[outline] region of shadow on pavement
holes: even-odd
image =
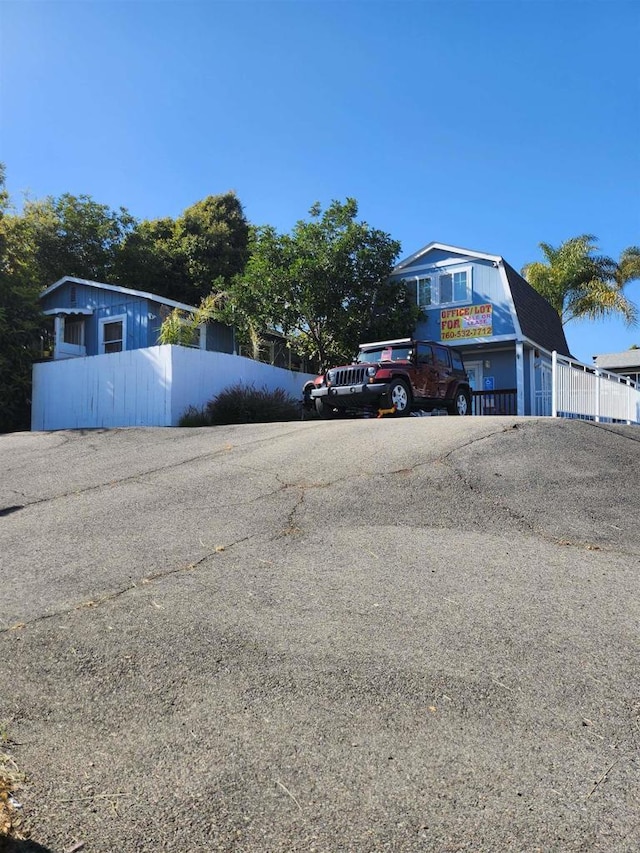
[[[27,840],[17,840],[4,837],[0,837],[0,853],[55,853],[51,849],[43,846],[33,841]]]

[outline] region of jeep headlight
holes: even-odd
[[[336,371],[334,370],[328,370],[326,376],[326,380],[327,384],[332,384],[335,382],[336,378]]]
[[[377,368],[374,366],[369,366],[367,369],[367,376],[369,377],[373,377],[375,376],[377,372]]]

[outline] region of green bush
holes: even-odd
[[[210,426],[211,424],[210,420],[204,409],[199,409],[193,406],[189,406],[182,415],[179,420],[179,427],[191,427]]]
[[[224,390],[206,405],[205,410],[211,424],[232,424],[289,421],[300,418],[300,403],[279,387],[271,391],[264,387],[258,390],[253,386],[238,384]]]

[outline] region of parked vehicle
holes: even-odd
[[[361,344],[355,361],[350,365],[333,367],[304,387],[303,396],[306,409],[314,408],[321,417],[332,417],[340,413],[369,411],[388,412],[400,417],[409,415],[412,410],[446,409],[451,415],[468,415],[471,411],[471,392],[461,353],[456,349],[431,341],[422,341],[407,338]]]

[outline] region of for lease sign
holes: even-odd
[[[441,310],[441,340],[445,341],[465,338],[480,337],[492,335],[492,304],[482,304]]]

